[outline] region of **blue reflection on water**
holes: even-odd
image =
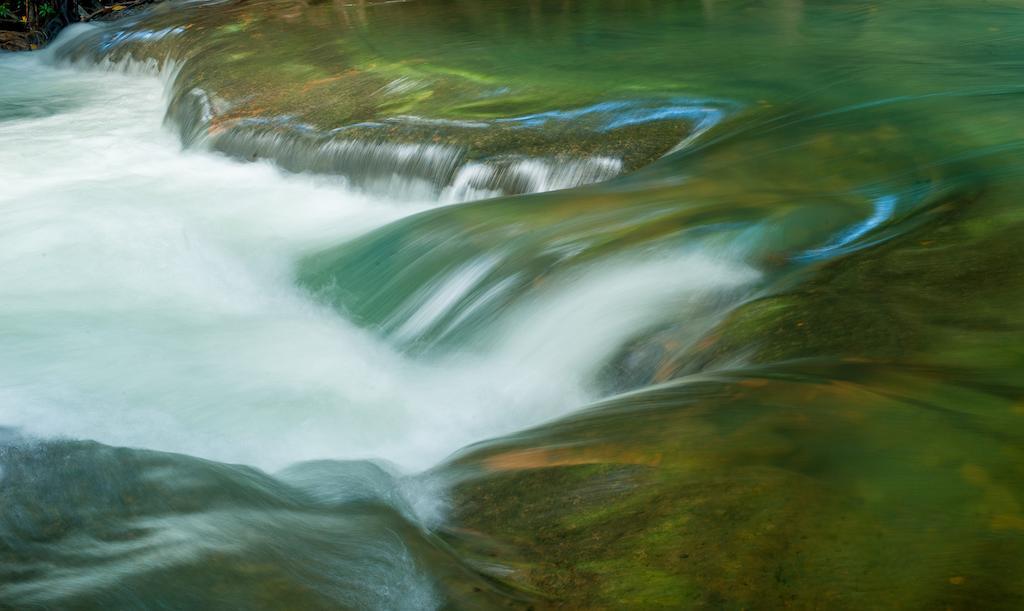
[[[867,219],[848,228],[838,234],[825,246],[819,248],[808,250],[794,257],[794,260],[807,261],[822,259],[839,254],[848,245],[859,239],[891,218],[894,214],[898,200],[897,196],[889,194],[873,199],[874,208],[873,213]]]
[[[185,32],[185,28],[181,27],[171,27],[158,30],[120,31],[104,36],[99,44],[99,48],[103,51],[107,51],[119,45],[129,42],[157,41],[168,36],[174,36],[179,35]]]
[[[587,118],[598,118],[595,130],[605,132],[629,126],[665,120],[685,120],[692,121],[705,129],[720,121],[725,115],[721,102],[683,98],[675,98],[661,104],[647,100],[604,102],[572,110],[555,110],[494,120],[496,124],[512,124],[524,127],[541,127],[550,122],[577,120]],[[600,115],[609,115],[602,119]]]

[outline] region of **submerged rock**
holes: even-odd
[[[320,463],[294,466],[277,479],[252,468],[212,462],[174,454],[111,447],[89,442],[38,442],[8,438],[0,446],[0,488],[5,498],[0,520],[0,604],[20,609],[160,607],[226,609],[373,609],[449,607],[475,609],[516,601],[465,567],[441,543],[414,522],[385,470],[363,463]]]
[[[1019,426],[1007,433],[1013,402],[986,391],[968,391],[935,375],[843,364],[813,370],[806,367],[742,372],[629,394],[557,423],[468,451],[447,468],[466,478],[453,492],[453,522],[448,541],[479,569],[508,584],[549,597],[553,605],[580,608],[692,608],[795,607],[862,608],[882,599],[898,607],[972,606],[1011,608],[1024,601],[1024,591],[1018,579],[1024,544],[1018,485],[1022,477]],[[968,418],[976,423],[969,431],[960,426]]]

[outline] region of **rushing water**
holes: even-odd
[[[413,360],[310,299],[295,283],[293,268],[300,256],[433,206],[437,202],[394,200],[354,191],[338,180],[284,176],[268,164],[241,164],[201,151],[182,151],[175,135],[162,128],[162,87],[159,79],[52,68],[42,57],[13,57],[5,63],[4,167],[8,184],[3,195],[6,275],[2,291],[5,326],[3,388],[10,409],[4,424],[33,435],[81,437],[118,445],[140,446],[274,468],[314,458],[385,458],[412,468],[425,468],[467,443],[560,414],[591,399],[583,376],[630,334],[655,316],[658,304],[696,290],[738,287],[755,275],[744,266],[697,256],[640,263],[641,268],[603,270],[583,275],[517,317],[487,354],[427,362]],[[489,272],[486,258],[461,267],[403,322],[398,334],[414,334],[461,299],[462,286]],[[595,334],[595,325],[621,309],[633,310],[639,305],[653,311],[631,313],[628,320]],[[677,288],[660,286],[665,273],[694,276]],[[551,308],[573,311],[574,324],[568,325]]]
[[[1017,3],[703,2],[530,1],[170,2],[112,23],[73,26],[47,51],[0,57],[0,606],[16,608],[412,608],[567,605],[574,607],[1014,608],[1024,603],[1024,377],[1020,213],[1024,23]]]

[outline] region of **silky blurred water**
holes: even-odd
[[[474,608],[565,600],[576,606],[643,608],[649,587],[695,606],[748,606],[767,591],[798,606],[855,608],[884,599],[895,606],[1010,607],[1024,594],[1011,574],[1021,561],[1024,488],[1019,462],[1022,344],[1019,194],[1024,133],[1019,76],[1024,25],[1017,2],[568,2],[442,1],[326,3],[265,1],[167,4],[110,23],[73,26],[45,52],[0,56],[0,488],[0,603],[16,607],[261,608]],[[602,465],[589,490],[635,490],[593,508],[545,468]],[[625,464],[657,470],[645,487],[623,487],[613,471]],[[705,569],[694,572],[675,548],[706,540]],[[482,560],[470,541],[485,534],[508,543]],[[563,578],[551,565],[574,574],[578,586],[537,593]],[[523,473],[520,487],[505,488],[505,472]],[[736,501],[761,518],[742,523]],[[715,510],[691,511],[694,497]],[[633,525],[616,535],[621,514]]]

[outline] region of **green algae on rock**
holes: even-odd
[[[1024,544],[1024,520],[1015,486],[1021,477],[1020,435],[1005,433],[1007,425],[1019,431],[1020,405],[982,390],[966,390],[944,372],[891,371],[854,362],[757,370],[683,381],[617,398],[585,413],[468,452],[448,467],[465,479],[453,491],[453,525],[448,539],[483,571],[561,606],[596,608],[648,607],[743,608],[751,606],[857,608],[883,600],[895,607],[966,606],[1012,606],[1024,600],[1024,585],[1018,578]]]

